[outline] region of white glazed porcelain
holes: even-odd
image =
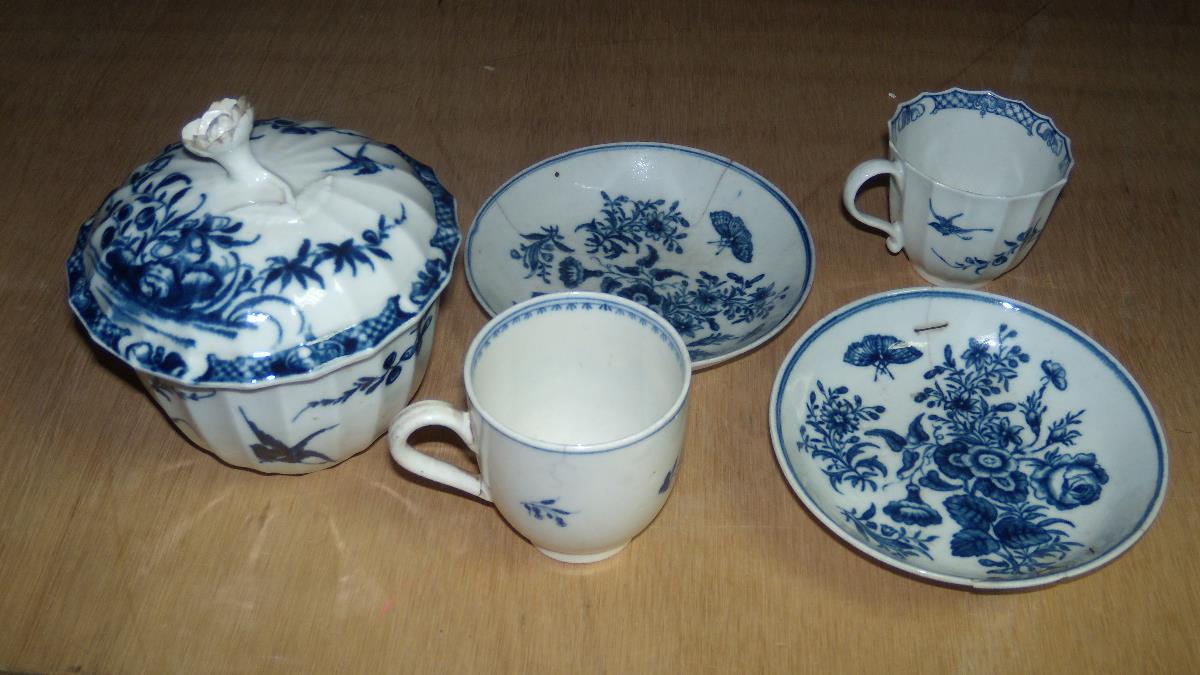
[[[1008,298],[971,291],[923,288],[882,293],[849,304],[819,321],[794,345],[778,373],[770,404],[770,426],[776,457],[790,485],[808,509],[836,535],[877,561],[925,579],[980,588],[1007,589],[1036,587],[1084,574],[1120,556],[1147,531],[1163,503],[1167,481],[1167,450],[1162,429],[1145,394],[1112,355],[1074,327],[1041,310]]]
[[[493,502],[507,521],[546,555],[564,562],[587,563],[613,556],[654,519],[668,498],[678,468],[685,428],[691,368],[686,348],[677,332],[660,317],[639,304],[611,295],[578,292],[552,294],[528,300],[497,315],[476,336],[465,359],[464,376],[469,405],[467,413],[439,400],[412,404],[395,419],[388,436],[394,459],[408,471]],[[407,439],[417,428],[440,425],[455,431],[475,454],[480,473],[476,476],[411,448]]]
[[[957,88],[935,93],[926,93],[899,105],[889,124],[889,160],[869,160],[852,169],[844,186],[843,201],[848,212],[859,221],[887,233],[887,249],[894,254],[904,249],[918,274],[934,284],[975,289],[1020,264],[1038,237],[1074,164],[1069,139],[1056,128],[1052,120],[1033,111],[1026,104],[988,92],[965,91]],[[854,201],[866,180],[888,174],[890,222],[861,212]]]
[[[231,464],[270,473],[304,473],[334,464],[367,447],[411,397],[428,363],[438,296],[447,284],[459,240],[453,200],[431,170],[393,146],[374,142],[358,133],[315,122],[299,123],[284,119],[256,120],[246,100],[224,99],[182,130],[183,139],[134,172],[82,227],[68,265],[71,307],[94,341],[138,371],[150,394],[187,437]]]
[[[708,367],[742,354],[771,338],[795,316],[811,288],[814,266],[813,246],[807,226],[791,202],[764,178],[731,160],[696,149],[656,143],[618,143],[577,149],[539,162],[510,179],[483,204],[468,234],[465,269],[473,292],[486,311],[493,315],[520,301],[546,293],[569,290],[601,291],[634,300],[663,315],[683,335],[696,368]]]

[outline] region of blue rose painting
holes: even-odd
[[[972,558],[995,575],[1017,577],[1038,574],[1055,565],[1081,544],[1071,537],[1073,522],[1064,515],[1099,501],[1110,477],[1092,452],[1070,452],[1080,441],[1083,410],[1065,411],[1048,424],[1048,398],[1068,390],[1067,368],[1051,359],[1032,367],[1032,357],[1016,342],[1017,331],[1002,323],[993,338],[970,338],[961,353],[946,344],[939,360],[923,373],[925,384],[912,398],[923,408],[902,430],[877,427],[886,407],[871,404],[845,386],[831,386],[818,381],[808,399],[798,447],[815,459],[834,490],[854,489],[873,492],[888,485],[903,484],[905,496],[865,510],[842,509],[842,514],[872,546],[901,559],[916,555],[931,557],[929,545],[940,537],[922,529],[952,524],[948,548],[954,556]],[[847,347],[843,361],[853,366],[874,368],[874,380],[922,357],[922,351],[892,336],[868,335]],[[1036,387],[1023,397],[1013,397],[1013,386],[1021,372],[1031,372],[1038,378]]]

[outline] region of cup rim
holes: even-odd
[[[891,153],[905,165],[906,170],[910,168],[923,178],[940,187],[955,192],[986,200],[1007,200],[1012,201],[1043,196],[1064,186],[1076,164],[1070,138],[1061,130],[1051,117],[1038,112],[1022,100],[1006,97],[991,90],[970,90],[957,87],[952,87],[936,92],[925,91],[912,98],[898,104],[895,111],[888,121],[888,146]],[[910,106],[924,98],[944,95],[956,93],[985,96],[1023,107],[1035,120],[1047,123],[1064,141],[1067,165],[1062,177],[1043,189],[1011,194],[992,194],[979,192],[955,186],[934,178],[911,162],[896,146],[896,138],[895,125],[906,106]]]
[[[463,367],[463,379],[470,408],[501,434],[514,441],[540,451],[574,455],[603,453],[621,449],[637,443],[653,435],[675,420],[684,409],[689,396],[692,378],[692,364],[686,345],[676,329],[661,316],[637,303],[615,295],[588,291],[567,291],[541,295],[513,305],[494,317],[478,332],[468,348]],[[669,409],[651,424],[631,434],[604,442],[579,444],[556,443],[532,437],[516,431],[498,420],[479,403],[471,371],[483,342],[488,339],[493,330],[513,316],[534,307],[572,301],[584,303],[595,302],[615,305],[652,323],[670,339],[682,362],[683,378],[678,394]]]

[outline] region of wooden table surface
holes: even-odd
[[[0,346],[0,669],[40,672],[996,672],[1196,672],[1200,667],[1200,436],[1200,320],[1200,225],[1200,10],[1188,3],[1024,1],[955,3],[723,2],[608,3],[330,2],[262,0],[225,3],[5,3],[0,10],[0,110],[2,114],[0,305],[6,335]],[[126,369],[92,349],[66,304],[64,264],[80,224],[134,165],[149,158],[213,99],[249,95],[262,115],[328,120],[399,145],[436,169],[457,199],[464,232],[484,199],[509,176],[540,159],[575,147],[619,140],[655,140],[699,147],[743,162],[783,189],[806,218],[816,244],[815,286],[797,317],[775,339],[740,359],[697,375],[678,486],[659,518],[618,557],[589,567],[554,563],[516,536],[490,506],[416,481],[395,467],[382,440],[336,468],[301,477],[266,476],[225,466],[175,432]],[[1096,574],[1031,593],[981,594],[924,583],[871,562],[826,532],[791,493],[774,458],[767,427],[768,392],[783,357],[802,332],[833,309],[870,293],[922,284],[903,256],[888,256],[880,235],[852,226],[840,206],[840,186],[853,164],[883,154],[886,122],[900,99],[950,86],[995,89],[1052,116],[1072,139],[1078,163],[1041,240],[1021,267],[985,288],[1045,308],[1093,336],[1125,364],[1156,406],[1170,447],[1170,487],[1160,517],[1139,545]],[[461,364],[468,342],[487,319],[464,279],[460,258],[443,303],[430,370],[417,396],[464,403]],[[436,436],[424,449],[469,467],[464,451]],[[885,191],[875,188],[860,199],[867,210],[883,212]]]

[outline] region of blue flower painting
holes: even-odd
[[[1052,418],[1050,398],[1070,391],[1067,367],[1051,358],[1031,366],[1032,358],[1017,342],[1017,331],[1002,323],[993,336],[971,337],[959,352],[948,344],[922,374],[925,383],[912,399],[923,409],[901,429],[877,425],[887,410],[844,387],[817,382],[809,395],[798,447],[819,462],[820,469],[836,492],[847,488],[873,492],[887,486],[902,485],[906,496],[863,511],[842,509],[842,515],[872,546],[899,559],[928,554],[928,545],[939,537],[927,528],[950,528],[947,543],[952,556],[974,559],[991,574],[1010,578],[1035,575],[1056,565],[1081,544],[1072,538],[1073,522],[1064,515],[1100,501],[1111,478],[1093,453],[1072,451],[1083,439],[1080,429],[1085,410],[1064,410]],[[869,335],[847,346],[844,362],[874,369],[874,382],[894,368],[915,362],[922,353],[889,335]],[[1036,385],[1025,396],[1014,396],[1015,385],[1025,372],[1036,378]]]
[[[557,225],[540,225],[537,230],[519,233],[520,240],[508,255],[524,269],[524,279],[538,278],[545,284],[559,283],[565,290],[577,289],[592,281],[601,292],[615,294],[647,306],[666,318],[683,336],[694,359],[709,356],[707,349],[737,339],[736,326],[744,326],[768,317],[788,297],[789,287],[779,288],[763,274],[717,273],[698,269],[693,275],[680,270],[684,262],[674,257],[684,254],[692,224],[681,212],[679,200],[668,203],[665,199],[638,200],[625,195],[612,196],[602,190],[600,215],[565,231]],[[717,238],[708,242],[718,256],[727,250],[739,264],[752,263],[754,250],[752,234],[743,219],[728,211],[718,210],[708,215]]]

